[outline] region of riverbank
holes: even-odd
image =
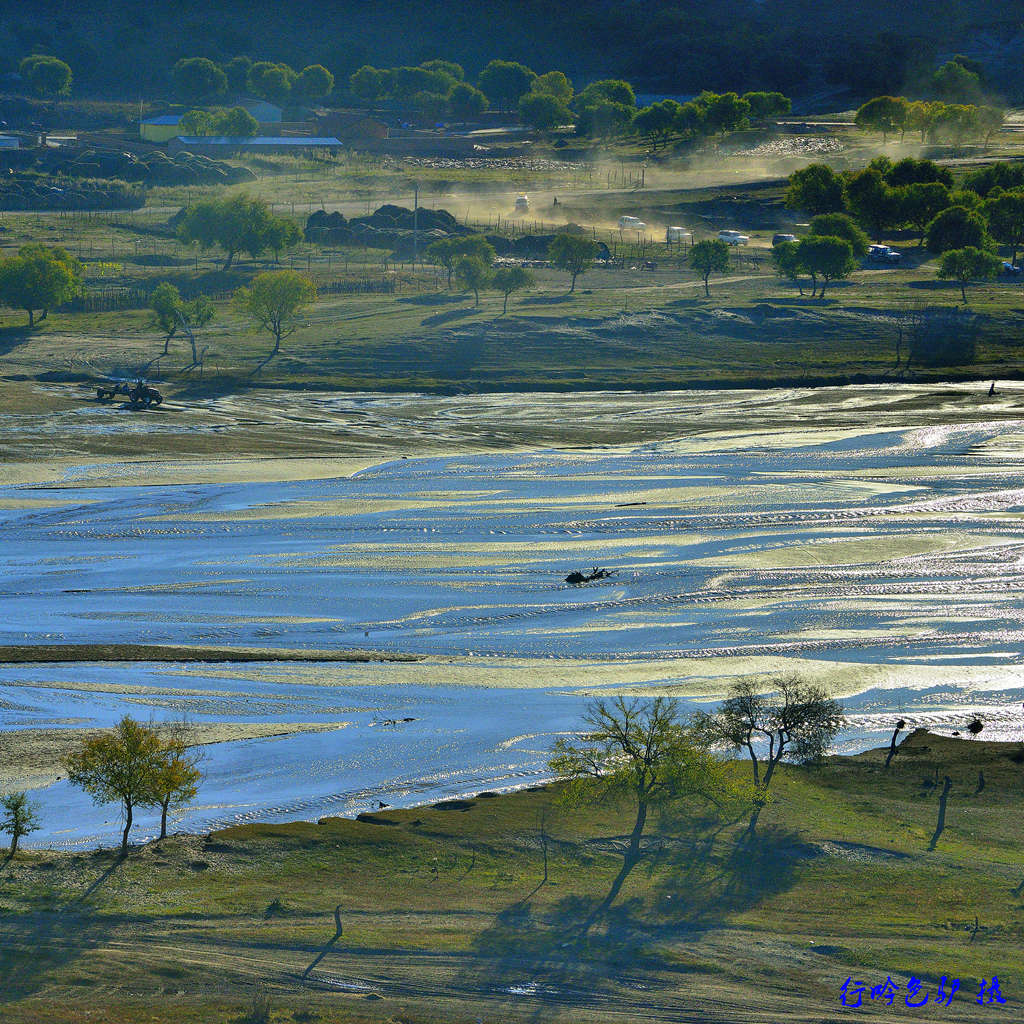
[[[267,988],[275,1021],[398,1021],[422,1024],[440,1019],[577,1022],[687,1021],[808,1023],[845,1019],[839,991],[848,977],[871,988],[889,977],[900,988],[893,1006],[867,998],[871,1017],[886,1024],[907,1019],[903,996],[915,976],[933,1001],[942,975],[961,981],[945,1021],[1005,1021],[1020,997],[1024,947],[1017,905],[1024,860],[1022,745],[944,739],[920,732],[905,740],[890,772],[881,771],[882,751],[779,771],[753,848],[736,849],[742,821],[719,830],[691,809],[650,823],[645,859],[631,872],[610,911],[591,919],[622,866],[618,840],[632,821],[629,807],[564,807],[556,785],[499,797],[487,795],[403,811],[380,810],[357,821],[329,818],[317,824],[251,825],[202,836],[180,836],[133,850],[124,863],[113,854],[22,853],[0,869],[3,1017],[12,1024],[50,1024],[65,1020],[68,1005],[114,1024],[145,1019],[186,1024],[242,1018],[258,984]],[[1007,1004],[976,1005],[980,982],[998,975]],[[931,851],[942,779],[952,778],[944,830]]]

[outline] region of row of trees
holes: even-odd
[[[282,104],[290,99],[304,101],[316,101],[330,94],[334,88],[334,75],[321,64],[310,65],[297,72],[287,64],[268,61],[254,61],[244,56],[240,56],[220,65],[205,57],[181,58],[173,67],[171,74],[173,87],[178,98],[185,103],[213,102],[226,95],[238,95],[246,93]]]
[[[194,109],[182,116],[179,126],[182,134],[186,136],[225,136],[235,138],[251,138],[259,133],[259,123],[243,106],[228,109],[202,110]]]
[[[159,809],[161,817],[160,839],[166,838],[168,814],[195,798],[201,778],[199,751],[190,741],[185,725],[145,726],[126,716],[113,729],[84,741],[80,747],[62,759],[61,763],[71,783],[82,788],[97,804],[120,803],[125,818],[120,851],[126,856],[135,811],[140,808]],[[16,792],[5,796],[0,802],[4,814],[0,821],[0,830],[11,835],[10,854],[16,853],[20,839],[39,828],[38,813],[25,792]]]
[[[873,98],[862,105],[855,114],[855,122],[860,129],[881,132],[884,144],[890,134],[899,134],[902,141],[907,131],[919,132],[921,142],[946,142],[959,146],[969,141],[984,139],[987,146],[992,135],[1002,127],[1005,113],[1001,106],[949,103],[938,101],[911,101],[903,97],[883,95]]]

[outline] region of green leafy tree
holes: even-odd
[[[677,101],[666,99],[642,109],[635,115],[633,122],[634,129],[647,140],[652,149],[656,151],[660,145],[666,145],[671,138],[680,131],[682,107]]]
[[[573,121],[573,115],[567,106],[554,95],[544,93],[530,92],[519,99],[519,113],[523,122],[539,132],[545,132]]]
[[[212,61],[206,58],[184,58],[176,62],[172,70],[172,82],[176,94],[184,103],[200,103],[213,100],[225,93],[227,88],[227,78],[223,70]]]
[[[987,250],[991,248],[991,243],[983,217],[977,212],[960,205],[954,205],[940,212],[927,226],[925,236],[925,245],[929,252],[940,254],[953,249],[974,248]]]
[[[295,93],[306,100],[313,101],[322,99],[330,94],[334,90],[335,79],[333,74],[321,64],[316,64],[305,67],[298,75],[294,84]]]
[[[630,105],[609,101],[602,101],[597,104],[585,107],[580,111],[576,120],[578,135],[605,139],[618,137],[626,134],[631,130],[636,108]]]
[[[589,705],[584,716],[588,731],[577,739],[558,739],[549,767],[565,784],[564,801],[571,806],[587,803],[627,803],[635,809],[635,818],[624,854],[623,868],[599,910],[607,909],[616,897],[626,877],[642,856],[642,839],[651,812],[661,812],[682,799],[694,799],[719,811],[733,800],[735,791],[727,766],[710,752],[709,745],[681,724],[677,701],[662,697],[651,700],[630,700],[618,697],[610,701],[598,700]]]
[[[189,302],[182,300],[178,289],[170,282],[160,282],[153,291],[150,298],[150,308],[153,313],[153,322],[165,335],[163,355],[168,355],[170,340],[177,335],[179,328],[183,329],[189,339],[192,348],[193,366],[198,365],[199,359],[193,329],[198,329],[209,323],[215,317],[215,307],[207,296],[201,294]]]
[[[293,69],[285,64],[266,61],[259,61],[252,65],[247,75],[247,87],[253,95],[274,102],[283,103],[289,98],[296,80],[296,75]]]
[[[512,266],[514,267],[501,267],[494,270],[491,276],[491,286],[503,294],[503,315],[507,314],[508,301],[509,297],[513,292],[530,287],[534,284],[534,276],[527,268]]]
[[[799,260],[812,278],[812,298],[820,283],[820,298],[824,298],[827,284],[832,281],[846,278],[857,266],[852,244],[845,238],[829,236],[808,235],[799,242]]]
[[[257,367],[257,373],[279,352],[282,340],[292,335],[302,324],[302,313],[317,297],[315,286],[309,278],[293,270],[278,270],[256,274],[248,288],[240,288],[235,295],[235,305],[238,310],[250,316],[260,328],[270,333],[274,340],[273,348]]]
[[[151,804],[154,778],[159,764],[161,741],[158,732],[125,716],[114,729],[97,737],[85,740],[79,749],[66,756],[62,762],[71,783],[84,789],[97,804],[120,802],[125,813],[121,847],[122,856],[127,856],[129,835],[136,807]]]
[[[194,109],[189,111],[180,118],[178,128],[182,135],[188,137],[202,137],[216,134],[214,123],[214,115],[204,110]]]
[[[933,132],[944,105],[935,101],[914,101],[909,104],[906,125],[908,130],[918,131],[920,135],[920,140],[923,144]]]
[[[15,856],[21,838],[39,829],[40,825],[35,806],[25,792],[14,792],[0,798],[0,811],[4,812],[0,820],[0,833],[8,833],[11,838],[9,850],[9,857]]]
[[[900,187],[918,183],[922,184],[939,183],[950,189],[953,185],[953,175],[949,169],[941,166],[930,160],[907,157],[894,162],[884,174],[886,182],[892,187]]]
[[[752,121],[761,123],[790,114],[792,106],[790,99],[780,92],[755,91],[744,94],[741,99],[748,104],[749,116]]]
[[[1005,111],[1000,107],[989,105],[978,106],[975,116],[975,120],[978,132],[984,137],[986,148],[991,145],[991,138],[994,133],[1002,129],[1005,119]]]
[[[456,261],[454,269],[455,278],[463,288],[473,291],[475,298],[475,305],[479,307],[479,291],[488,286],[490,279],[490,269],[483,259],[477,255],[461,255]]]
[[[996,241],[1012,249],[1011,262],[1016,263],[1018,249],[1024,244],[1024,189],[1000,192],[989,197],[983,204],[983,210],[988,222],[989,232]]]
[[[863,130],[876,131],[883,133],[883,145],[887,140],[888,134],[906,131],[909,113],[909,102],[902,97],[878,96],[868,101],[859,108],[855,115],[855,124]]]
[[[497,255],[493,247],[483,235],[470,235],[468,236],[453,236],[430,243],[425,251],[425,256],[428,261],[445,269],[448,277],[448,288],[452,288],[452,281],[455,265],[462,256],[474,256],[480,259],[488,268]]]
[[[296,247],[302,238],[302,234],[297,224],[289,218],[280,216],[271,216],[264,229],[262,240],[267,248],[274,254],[274,261],[279,263],[282,251]]]
[[[388,94],[390,81],[387,71],[365,64],[352,74],[349,79],[349,89],[355,97],[364,101],[371,110]]]
[[[813,761],[825,755],[846,720],[843,708],[820,687],[806,683],[795,677],[784,677],[773,682],[774,692],[761,694],[754,683],[745,680],[734,684],[717,712],[711,715],[699,714],[694,718],[694,733],[707,743],[725,742],[737,751],[748,753],[752,763],[755,803],[747,834],[753,836],[761,810],[767,801],[775,770],[784,758],[790,757],[800,762]],[[759,755],[754,744],[767,741],[767,754]]]
[[[46,318],[49,310],[70,300],[81,291],[82,264],[61,247],[48,248],[40,244],[31,244],[22,247],[16,256],[0,260],[0,303],[12,308],[24,310],[28,313],[30,329]],[[42,311],[37,319],[35,313],[36,309]]]
[[[982,197],[986,197],[995,190],[1015,190],[1024,188],[1024,164],[1011,163],[1004,161],[998,161],[965,174],[962,180],[962,187]]]
[[[213,122],[213,127],[216,134],[234,138],[248,138],[255,137],[259,132],[259,125],[256,119],[243,107],[235,107],[215,115]]]
[[[34,54],[23,59],[19,65],[19,74],[33,92],[40,96],[50,98],[60,98],[70,94],[73,77],[71,68],[67,63],[53,56]]]
[[[996,279],[1003,263],[998,257],[986,251],[969,246],[964,248],[948,250],[942,254],[937,275],[940,279],[953,279],[960,285],[963,303],[967,305],[966,285],[973,281]]]
[[[923,243],[926,229],[929,223],[941,212],[952,204],[949,189],[942,182],[917,182],[897,188],[895,192],[895,199],[902,220],[915,228],[919,234],[919,248]]]
[[[388,92],[392,97],[407,101],[419,93],[428,93],[446,96],[456,81],[443,72],[428,70],[422,67],[401,66],[388,69],[387,73],[389,80]]]
[[[519,63],[493,59],[482,71],[477,82],[479,88],[485,94],[492,105],[503,110],[510,110],[522,96],[531,91],[538,76],[531,69]]]
[[[719,94],[704,91],[695,101],[705,109],[704,125],[709,134],[720,133],[724,135],[726,132],[736,130],[744,126],[750,113],[750,104],[742,99],[734,92]]]
[[[950,60],[937,69],[932,76],[931,85],[936,95],[942,100],[952,103],[966,105],[979,103],[984,95],[979,75],[956,60]]]
[[[408,100],[410,107],[423,119],[433,122],[437,121],[444,117],[448,109],[447,95],[436,92],[421,91],[414,94]]]
[[[441,59],[434,59],[423,62],[420,66],[426,70],[431,71],[438,72],[445,75],[454,83],[465,81],[465,73],[463,67],[458,63]]]
[[[245,92],[247,87],[247,76],[253,62],[249,57],[240,55],[233,58],[221,66],[227,81],[227,92],[236,97]]]
[[[593,82],[578,94],[575,101],[577,110],[581,111],[605,103],[619,104],[632,108],[636,108],[636,97],[631,84],[623,80],[613,79],[605,79]]]
[[[880,240],[885,230],[899,222],[900,214],[894,191],[887,185],[881,172],[875,168],[867,167],[848,176],[845,186],[846,203],[850,212],[876,240]]]
[[[797,285],[800,295],[804,295],[801,278],[801,274],[804,269],[800,256],[799,241],[787,241],[774,246],[771,253],[771,260],[779,275]]]
[[[786,209],[804,211],[812,215],[845,211],[845,196],[842,178],[825,164],[811,164],[792,173],[789,178],[784,200]]]
[[[549,246],[548,253],[552,266],[571,275],[570,293],[574,292],[577,277],[585,272],[593,263],[598,251],[596,243],[590,239],[579,235],[564,233],[555,236]]]
[[[477,118],[486,111],[489,105],[488,99],[480,90],[465,82],[461,81],[455,84],[449,92],[447,98],[448,105],[454,117],[463,122]]]
[[[810,225],[810,234],[818,236],[829,236],[843,238],[849,242],[855,257],[861,259],[866,256],[869,244],[868,238],[851,216],[841,213],[821,214],[812,218]]]
[[[561,71],[550,71],[538,76],[532,87],[532,92],[550,95],[554,97],[567,107],[572,101],[575,94],[571,80]]]
[[[196,796],[202,775],[199,765],[201,756],[196,747],[189,744],[185,728],[178,726],[161,733],[155,768],[151,782],[151,790],[146,803],[159,808],[161,813],[161,827],[159,840],[165,839],[167,832],[167,818],[170,811],[184,806]]]
[[[280,218],[274,216],[265,202],[241,194],[223,199],[204,200],[189,208],[178,229],[178,238],[187,243],[197,242],[203,250],[216,246],[222,248],[226,255],[224,269],[229,269],[237,253],[247,250],[254,259],[272,245]]]
[[[730,262],[730,253],[728,244],[720,239],[700,241],[691,247],[689,255],[689,266],[701,275],[704,285],[706,297],[710,296],[709,281],[710,276],[713,272],[724,273],[728,271]]]

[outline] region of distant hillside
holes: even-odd
[[[521,0],[480,0],[476,3],[425,0],[273,0],[102,0],[37,0],[24,4],[3,0],[0,24],[0,71],[10,71],[31,51],[54,53],[73,66],[77,92],[150,99],[165,98],[169,91],[168,69],[181,56],[205,56],[222,61],[241,54],[299,65],[322,62],[342,79],[364,63],[386,66],[442,57],[461,62],[473,76],[493,57],[520,60],[540,71],[562,68],[579,83],[607,75],[626,76],[644,89],[685,93],[702,89],[777,88],[800,97],[848,86],[857,96],[912,87],[942,56],[961,51],[982,60],[999,90],[1014,97],[1024,50],[1021,16],[1004,0],[865,0],[841,5],[803,0],[721,0],[713,4],[684,0],[590,0],[569,4]]]

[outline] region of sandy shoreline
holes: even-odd
[[[109,731],[95,728],[51,728],[0,731],[0,792],[46,788],[64,775],[58,761],[84,741]],[[198,746],[254,739],[267,739],[304,733],[329,731],[345,728],[349,722],[321,723],[276,723],[215,723],[190,725],[190,731]]]

